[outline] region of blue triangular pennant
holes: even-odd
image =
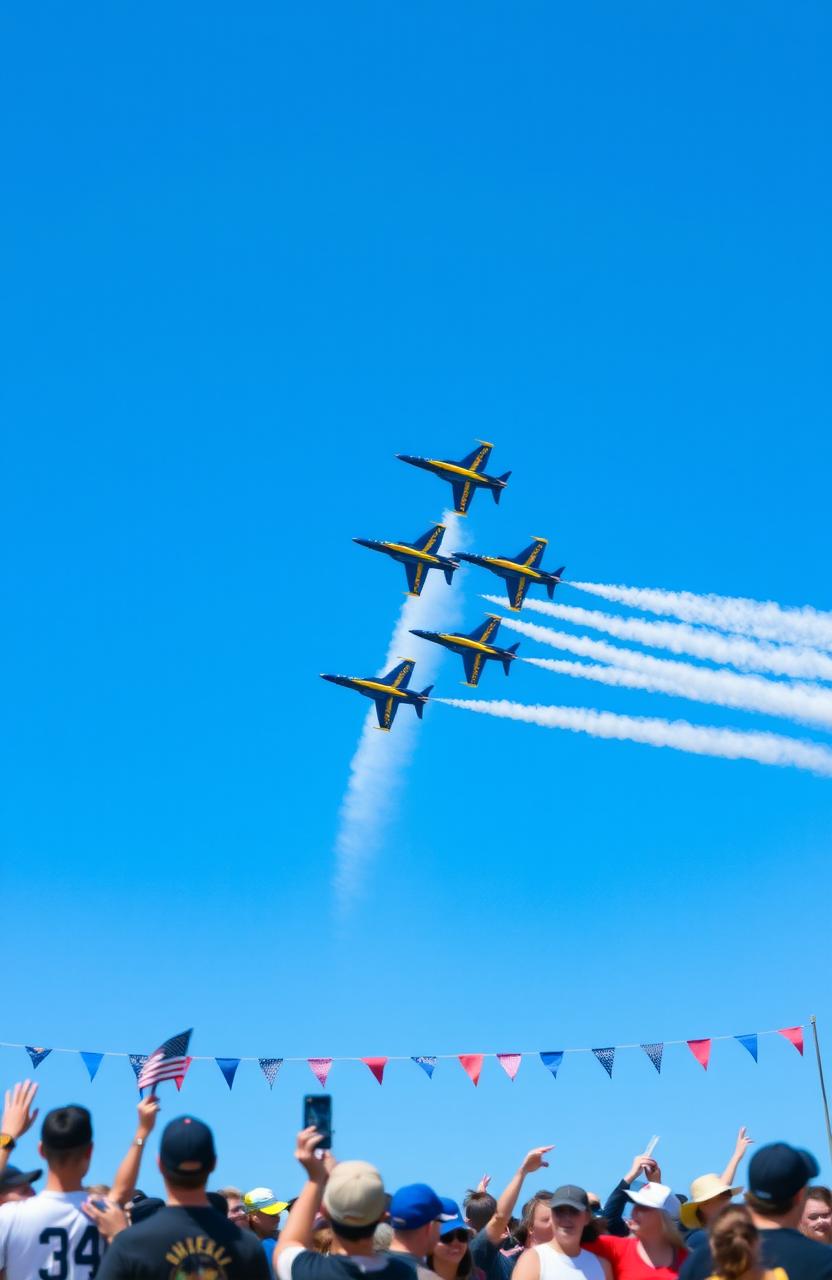
[[[216,1058],[215,1060],[230,1090],[232,1088],[235,1076],[241,1060],[237,1058]]]
[[[562,1051],[547,1051],[545,1052],[540,1052],[540,1058],[543,1063],[549,1070],[555,1079],[564,1056]]]
[[[602,1048],[593,1048],[592,1052],[597,1059],[605,1069],[610,1078],[612,1077],[615,1054],[615,1047],[604,1047]]]
[[[145,1063],[147,1062],[149,1055],[143,1054],[129,1054],[129,1061],[137,1080]]]
[[[258,1058],[260,1067],[269,1084],[270,1089],[273,1088],[276,1079],[280,1068],[283,1062],[283,1058]]]
[[[93,1081],[101,1064],[104,1055],[100,1053],[80,1051],[80,1054],[88,1071],[90,1080]]]
[[[663,1055],[663,1042],[644,1043],[640,1046],[645,1052],[656,1069],[657,1073],[661,1072],[662,1059]]]
[[[436,1065],[437,1060],[436,1056],[412,1056],[412,1060],[423,1069],[429,1078],[431,1079]]]
[[[50,1048],[25,1046],[26,1050],[30,1057],[34,1068],[36,1069],[52,1051]]]
[[[756,1033],[751,1034],[738,1035],[734,1038],[746,1048],[756,1063],[758,1060],[758,1037]]]

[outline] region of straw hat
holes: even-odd
[[[690,1188],[690,1199],[682,1205],[680,1217],[683,1225],[689,1229],[694,1229],[702,1225],[697,1212],[699,1205],[714,1199],[727,1193],[732,1197],[742,1191],[741,1187],[729,1187],[716,1174],[708,1173],[694,1180]]]

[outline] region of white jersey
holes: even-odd
[[[64,1193],[47,1191],[21,1201],[6,1203],[0,1207],[0,1270],[4,1270],[6,1280],[94,1280],[104,1253],[105,1243],[100,1237],[97,1228],[79,1207],[89,1198],[84,1190]]]
[[[605,1274],[600,1259],[583,1248],[575,1258],[562,1253],[547,1244],[543,1244],[534,1247],[539,1259],[540,1267],[540,1280],[605,1280]]]

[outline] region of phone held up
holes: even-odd
[[[303,1128],[314,1126],[321,1136],[320,1148],[328,1150],[332,1148],[332,1097],[328,1094],[306,1095],[304,1099]]]

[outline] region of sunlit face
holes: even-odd
[[[552,1240],[565,1249],[572,1249],[579,1247],[582,1233],[591,1216],[588,1212],[578,1210],[568,1205],[560,1205],[550,1209],[550,1219],[552,1223]]]
[[[535,1205],[532,1216],[530,1229],[531,1243],[536,1244],[548,1243],[552,1239],[554,1230],[551,1208],[548,1203],[539,1200]]]
[[[248,1215],[244,1204],[241,1198],[237,1197],[228,1197],[228,1218],[238,1226],[244,1228],[248,1228]]]
[[[467,1230],[458,1228],[440,1237],[435,1246],[433,1252],[434,1259],[440,1263],[445,1263],[449,1266],[456,1268],[464,1257],[469,1245],[470,1235]]]
[[[800,1226],[804,1234],[825,1244],[832,1244],[832,1211],[823,1200],[813,1198],[809,1196],[805,1203]]]
[[[639,1239],[647,1241],[656,1241],[664,1236],[664,1224],[661,1211],[655,1208],[634,1204],[632,1209],[631,1220],[633,1232]]]
[[[698,1213],[703,1223],[707,1225],[712,1222],[717,1215],[731,1200],[731,1193],[726,1191],[706,1201],[704,1201],[697,1206]]]

